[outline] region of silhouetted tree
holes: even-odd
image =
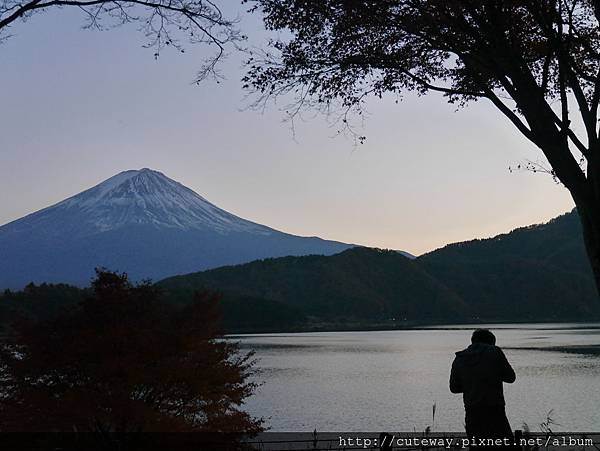
[[[244,78],[247,87],[258,91],[260,103],[271,97],[290,93],[297,96],[291,114],[305,106],[321,105],[328,108],[341,103],[344,112],[359,111],[366,97],[413,90],[422,93],[433,91],[442,92],[449,101],[461,105],[480,99],[488,99],[530,141],[541,149],[550,165],[547,170],[571,192],[581,221],[586,248],[597,283],[600,288],[600,138],[598,128],[598,109],[600,101],[600,0],[393,0],[255,0],[253,9],[262,11],[267,29],[288,31],[272,44],[272,51],[250,60],[249,74]]]
[[[183,41],[193,44],[206,44],[217,49],[213,56],[207,59],[198,73],[196,81],[200,81],[209,75],[219,76],[214,67],[224,54],[227,45],[235,47],[246,38],[236,27],[237,20],[226,18],[216,3],[210,0],[34,0],[22,1],[18,0],[0,0],[0,42],[10,37],[10,27],[19,21],[24,22],[30,19],[34,14],[64,7],[74,7],[83,12],[85,17],[84,28],[106,29],[119,25],[135,23],[148,40],[146,46],[154,49],[156,58],[162,49],[168,46],[184,53]]]
[[[160,290],[148,283],[132,286],[125,275],[100,270],[92,284],[93,295],[82,303],[79,309],[54,319],[38,323],[24,322],[18,325],[13,336],[3,343],[0,352],[0,430],[40,431],[120,432],[143,431],[197,431],[251,433],[261,430],[262,420],[253,418],[238,408],[257,386],[247,379],[253,372],[253,353],[241,354],[236,344],[222,339],[219,330],[219,297],[207,292],[197,293],[193,302],[179,311],[161,302]]]

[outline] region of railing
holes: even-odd
[[[15,433],[0,434],[0,451],[80,451],[84,450],[189,451],[324,451],[378,450],[427,451],[473,451],[472,444],[465,434],[451,433],[362,433],[332,432],[314,433],[284,433],[268,432],[249,437],[237,434],[211,433],[126,433],[116,434],[72,433],[37,433],[33,434]],[[587,434],[579,433],[534,433],[518,431],[514,433],[515,441],[507,446],[477,446],[477,451],[600,451],[600,433]]]
[[[474,449],[465,434],[451,433],[401,433],[397,435],[385,433],[376,434],[372,433],[319,433],[315,432],[311,433],[264,433],[245,442],[251,450],[264,451],[298,451],[302,450],[323,451],[377,450],[386,451],[396,450],[411,451],[440,450],[441,451]],[[550,431],[543,433],[532,433],[528,431],[514,430],[514,442],[504,445],[489,446],[492,439],[488,439],[489,443],[485,446],[474,446],[481,451],[501,450],[514,451],[563,450],[567,451],[582,450],[600,451],[600,433],[554,433]],[[440,440],[447,440],[444,445],[436,444],[413,446],[406,446],[401,443],[406,438],[418,439],[421,444],[425,439],[435,443]],[[571,446],[566,446],[567,440],[575,441]]]

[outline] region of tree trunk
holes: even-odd
[[[584,243],[595,281],[598,292],[600,295],[600,202],[595,199],[589,200],[584,203],[580,202],[576,202],[577,210],[581,221]]]

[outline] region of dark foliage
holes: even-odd
[[[85,432],[204,431],[255,432],[261,430],[261,420],[254,419],[238,408],[257,386],[247,379],[252,373],[252,354],[240,354],[236,344],[222,339],[219,328],[219,296],[206,292],[196,293],[192,302],[182,309],[177,310],[161,301],[161,290],[148,283],[133,286],[125,275],[100,270],[92,284],[92,293],[80,306],[69,313],[42,322],[22,321],[4,341],[0,351],[1,376],[0,381],[0,429],[4,431],[70,431]]]
[[[585,251],[581,237],[581,228],[575,212],[557,218],[546,224],[518,229],[510,233],[487,239],[453,244],[420,257],[419,262],[432,274],[442,280],[467,302],[478,316],[505,318],[520,320],[553,319],[557,320],[597,318],[600,314],[600,308],[597,304],[592,274],[585,258]]]
[[[223,323],[223,327],[228,330],[239,332],[268,331],[283,331],[292,330],[302,326],[306,320],[306,315],[301,309],[282,302],[261,298],[246,296],[234,296],[225,294],[220,305],[224,313]]]
[[[363,248],[355,248],[333,256],[288,257],[262,260],[243,265],[228,267],[166,279],[159,284],[167,290],[184,290],[190,292],[198,287],[225,289],[232,293],[274,300],[302,310],[306,315],[329,321],[372,321],[409,318],[413,320],[450,320],[465,316],[466,311],[460,298],[415,263],[398,252]]]
[[[17,291],[5,290],[0,296],[0,324],[8,325],[11,320],[18,317],[33,320],[42,318],[47,319],[54,318],[62,313],[74,308],[83,301],[86,295],[87,291],[65,284],[44,284],[37,285],[30,283],[23,290]]]

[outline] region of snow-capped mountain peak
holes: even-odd
[[[89,189],[56,204],[0,226],[0,289],[22,287],[29,282],[62,282],[84,285],[88,284],[96,266],[127,272],[134,281],[149,278],[155,279],[233,264],[243,263],[262,258],[312,254],[331,255],[353,246],[348,244],[311,237],[294,236],[238,217],[221,209],[190,189],[159,172],[146,168],[122,172]]]
[[[192,190],[161,173],[147,168],[137,170],[127,170],[116,175],[87,190],[34,214],[46,216],[55,213],[60,213],[62,217],[70,217],[75,214],[82,225],[104,231],[118,229],[127,225],[147,224],[160,228],[174,228],[183,230],[200,229],[208,229],[224,234],[235,232],[246,232],[262,234],[270,234],[272,229],[240,218],[219,208]]]

